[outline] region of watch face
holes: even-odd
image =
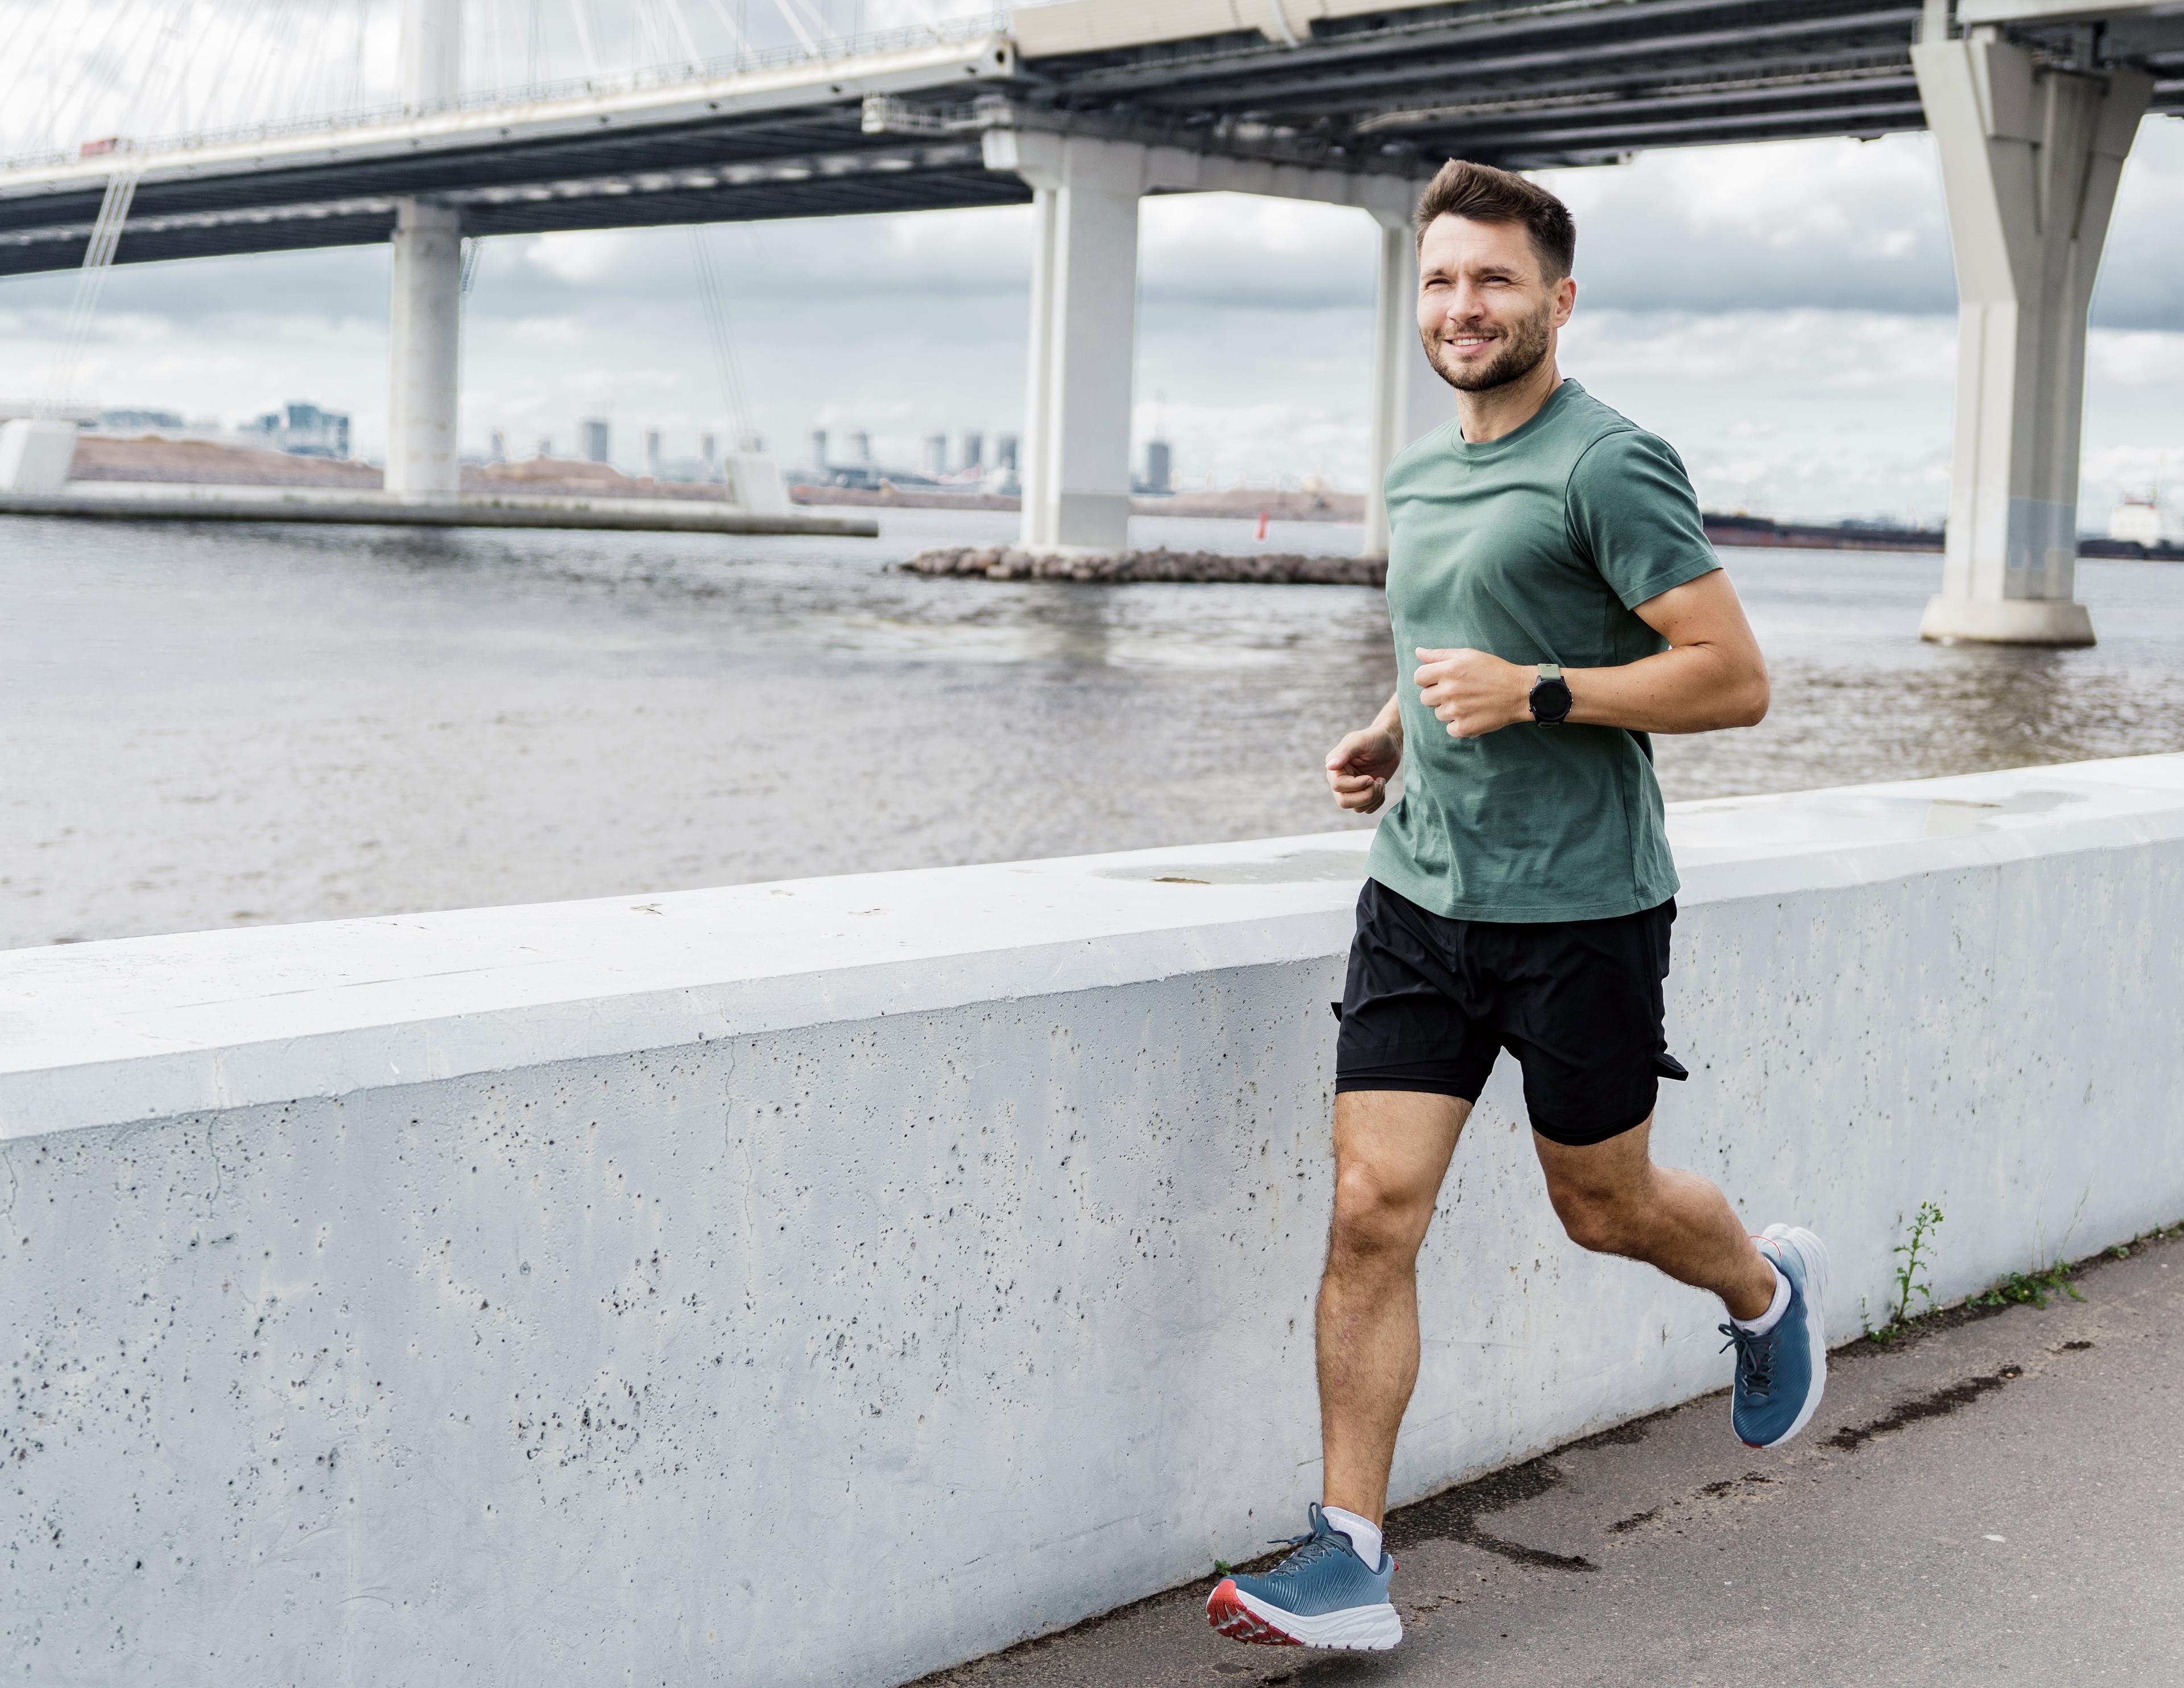
[[[1572,706],[1572,695],[1565,681],[1556,678],[1541,680],[1536,682],[1530,694],[1531,705],[1535,717],[1542,721],[1558,722],[1566,718]]]

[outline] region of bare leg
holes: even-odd
[[[1327,1263],[1318,1304],[1316,1331],[1324,1463],[1323,1501],[1377,1523],[1382,1521],[1396,1434],[1418,1373],[1419,1341],[1415,1267],[1442,1181],[1471,1104],[1437,1094],[1355,1090],[1337,1095],[1334,1117],[1335,1198]]]
[[[1640,1259],[1679,1281],[1719,1295],[1733,1318],[1751,1320],[1765,1312],[1773,1297],[1775,1277],[1721,1191],[1704,1178],[1687,1171],[1658,1167],[1650,1160],[1651,1117],[1642,1125],[1599,1145],[1580,1148],[1559,1145],[1535,1133],[1535,1145],[1546,1177],[1551,1201],[1572,1240],[1588,1250]]]

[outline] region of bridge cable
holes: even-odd
[[[728,35],[737,63],[739,66],[746,51],[746,41],[744,30],[727,9],[722,0],[708,0],[709,6]]]
[[[109,175],[78,275],[69,316],[44,393],[36,401],[35,414],[41,418],[53,417],[65,409],[72,395],[77,370],[88,338],[91,324],[125,221],[142,167],[140,157],[125,154]]]
[[[365,47],[370,0],[355,0],[355,14],[352,36],[352,58],[348,87],[347,110],[353,114],[361,110],[365,104]]]
[[[688,65],[693,71],[703,70],[704,63],[694,38],[682,14],[679,0],[653,0],[657,8],[666,13],[680,40]]]
[[[214,37],[214,31],[207,29],[198,31],[196,40],[175,74],[178,82],[186,86]],[[216,81],[214,90],[209,94],[200,111],[196,132],[202,134],[214,130],[218,126],[213,120],[219,95],[219,85]],[[188,125],[186,115],[183,126],[187,129]],[[193,3],[190,8],[193,16],[195,9]]]
[[[773,0],[776,10],[788,24],[809,58],[817,59],[824,56],[816,39],[804,20],[807,16],[816,24],[822,36],[827,28],[825,21],[800,0]]]
[[[726,298],[701,225],[690,226],[691,245],[697,272],[701,304],[713,348],[723,397],[738,437],[752,433],[751,418],[735,350]]]
[[[58,129],[71,99],[90,82],[108,42],[113,37],[112,25],[87,53],[80,46],[84,32],[80,31],[75,42],[76,65],[74,75],[58,89],[49,89],[47,103],[36,109],[38,114],[33,132],[46,150],[59,147]],[[149,7],[131,9],[123,6],[115,10],[115,25],[133,14],[134,28],[112,58],[120,70],[125,70],[133,58],[149,25],[164,14]],[[40,75],[41,66],[35,61],[26,61],[5,91],[11,95],[26,77]],[[125,80],[117,70],[116,83]]]
[[[588,78],[597,80],[601,74],[599,63],[593,45],[583,0],[569,0],[570,8],[575,24]]]
[[[7,62],[14,67],[13,74],[0,81],[0,109],[4,109],[5,100],[23,81],[41,71],[41,55],[53,36],[54,25],[65,19],[76,20],[70,8],[56,4],[30,13],[31,22],[18,25],[9,34],[5,47]],[[111,7],[107,25],[92,53],[98,53],[130,13],[125,4]],[[42,115],[45,120],[36,128],[25,131],[26,146],[35,144],[27,138],[50,128],[54,121],[52,106],[32,109],[34,120]],[[35,26],[37,31],[34,39],[23,40]],[[89,32],[80,27],[75,33],[79,39]],[[79,65],[84,64],[87,55],[78,54]],[[86,71],[80,70],[75,81],[81,82]]]
[[[237,127],[251,121],[247,114],[257,106],[259,91],[286,53],[297,13],[290,8],[275,6],[271,27],[261,40],[259,52],[253,62],[249,81],[238,100]],[[260,117],[259,123],[270,122],[270,117]]]

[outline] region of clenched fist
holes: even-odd
[[[1479,738],[1531,717],[1529,695],[1537,671],[1472,649],[1416,649],[1420,665],[1413,675],[1425,705],[1445,724],[1450,736],[1460,738]]]
[[[1403,748],[1401,734],[1376,722],[1373,727],[1346,735],[1328,755],[1326,771],[1329,787],[1340,808],[1362,815],[1373,813],[1384,803],[1386,783],[1400,769]]]

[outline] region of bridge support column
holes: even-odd
[[[2137,70],[2081,70],[2036,64],[2029,52],[1980,28],[1962,40],[1926,40],[1912,49],[1918,86],[1940,153],[1961,307],[1954,447],[1943,591],[1927,605],[1919,632],[1928,640],[2081,646],[2095,642],[2090,616],[2074,598],[2086,314],[2122,163],[2151,94],[2152,79]]]
[[[1034,189],[1036,228],[1022,482],[1022,544],[1031,549],[1122,549],[1127,543],[1139,196],[1150,192],[1237,192],[1367,209],[1381,226],[1379,326],[1374,372],[1368,551],[1386,549],[1384,512],[1379,506],[1379,480],[1394,453],[1450,414],[1453,404],[1424,357],[1415,326],[1416,262],[1409,217],[1424,183],[1392,173],[1350,173],[1302,163],[1202,153],[1173,146],[997,125],[982,136],[986,167],[1015,173]]]
[[[1045,144],[1029,148],[1013,132],[988,136],[989,164],[1017,172],[1034,188],[1035,233],[1024,436],[1020,457],[1022,546],[1035,550],[1127,549],[1129,509],[1139,202],[1145,175],[1145,147],[1087,137],[1035,137]]]
[[[1383,484],[1390,463],[1406,446],[1447,418],[1454,405],[1449,390],[1425,357],[1417,322],[1418,270],[1415,237],[1410,216],[1399,209],[1373,209],[1379,242],[1368,464],[1367,472],[1364,556],[1385,556],[1390,543]]]
[[[459,214],[454,209],[411,198],[398,200],[398,224],[393,237],[390,382],[385,487],[392,493],[416,496],[450,495],[460,490],[458,443],[461,257]]]
[[[448,496],[460,491],[459,410],[461,258],[460,215],[453,208],[405,197],[398,200],[393,243],[388,427],[384,486],[389,493],[415,496]],[[418,114],[444,108],[460,96],[461,6],[448,0],[401,0],[398,53],[401,93],[405,111]]]

